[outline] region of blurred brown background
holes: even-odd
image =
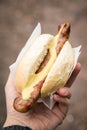
[[[87,130],[87,78],[87,28],[87,1],[85,0],[33,0],[23,0],[25,1],[19,0],[0,0],[0,88],[1,86],[0,95],[0,127],[2,126],[5,120],[6,116],[5,99],[4,90],[4,86],[6,82],[9,72],[9,68],[8,70],[9,65],[13,63],[15,60],[19,52],[24,45],[34,28],[37,24],[39,22],[41,22],[42,27],[42,31],[43,33],[47,33],[56,34],[57,30],[58,24],[68,21],[71,23],[72,27],[70,40],[72,44],[73,47],[77,46],[81,44],[82,46],[82,52],[80,56],[79,61],[82,65],[82,69],[77,79],[71,88],[72,94],[70,109],[65,121],[64,122],[58,129],[63,130]]]

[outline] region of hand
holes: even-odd
[[[41,103],[37,103],[29,112],[24,113],[20,113],[14,110],[13,106],[13,102],[16,97],[18,96],[18,92],[16,90],[14,85],[12,81],[11,74],[9,77],[7,83],[5,87],[6,100],[7,110],[7,117],[6,121],[4,125],[5,128],[5,126],[16,125],[20,125],[29,127],[33,129],[34,130],[52,130],[54,129],[63,122],[64,118],[65,118],[68,111],[69,105],[69,99],[71,96],[70,90],[69,88],[72,84],[76,78],[81,68],[81,65],[78,63],[69,80],[67,83],[64,88],[60,88],[53,96],[53,97],[56,102],[56,103],[53,109],[51,110],[48,109],[45,105]]]

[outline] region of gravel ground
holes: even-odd
[[[77,79],[74,84],[73,84],[71,89],[72,95],[70,109],[68,114],[63,124],[58,128],[56,129],[65,130],[87,130],[87,100],[87,93],[86,89],[87,81],[87,45],[86,47],[87,41],[87,1],[85,0],[66,0],[62,1],[56,0],[36,0],[38,1],[32,0],[27,0],[23,1],[19,0],[0,0],[0,63],[0,84],[1,88],[0,95],[0,105],[1,103],[0,110],[0,127],[2,126],[5,120],[6,116],[5,96],[4,93],[4,86],[6,82],[9,73],[9,69],[8,68],[10,64],[12,64],[15,60],[19,52],[32,32],[37,23],[40,22],[42,26],[42,31],[43,33],[47,33],[56,34],[57,30],[58,24],[68,21],[70,22],[72,27],[71,31],[70,40],[72,44],[73,48],[81,44],[82,46],[81,52],[82,50],[82,52],[80,56],[79,61],[82,65],[82,69]]]

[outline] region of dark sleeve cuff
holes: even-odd
[[[33,130],[31,128],[23,126],[15,125],[11,126],[10,126],[2,128],[1,130]]]

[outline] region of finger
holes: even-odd
[[[81,69],[81,64],[79,63],[78,62],[71,76],[65,86],[70,87],[73,83],[78,75]]]
[[[55,93],[61,96],[62,97],[70,98],[71,97],[71,93],[69,88],[65,87],[61,88]]]
[[[54,97],[53,97],[56,102],[60,104],[69,105],[69,101],[68,98],[59,96],[60,95],[54,94]]]
[[[69,108],[69,103],[70,105],[69,99],[68,99],[64,97],[58,96],[60,95],[55,94],[54,97],[54,99],[56,102],[54,106],[53,111],[59,118],[60,116],[61,121],[62,120],[65,118]]]

